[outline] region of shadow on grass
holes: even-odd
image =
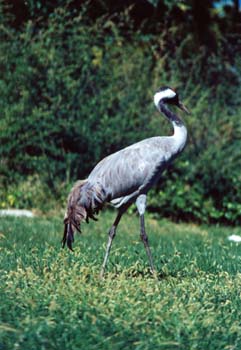
[[[147,268],[141,269],[133,267],[134,268],[124,269],[123,271],[119,270],[105,272],[105,274],[103,280],[110,278],[111,279],[120,279],[124,277],[126,279],[138,279],[149,280],[147,279],[161,281],[166,280],[170,278],[185,278],[188,274],[184,271],[180,271],[174,270],[176,271],[165,272],[162,268],[157,270],[155,274],[153,274],[150,268]]]

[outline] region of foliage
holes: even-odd
[[[154,260],[160,275],[160,280],[154,280],[149,273],[147,259],[144,248],[138,237],[139,226],[137,218],[125,216],[120,224],[119,230],[113,246],[105,279],[100,282],[98,275],[104,253],[104,245],[108,228],[114,218],[107,212],[97,225],[92,223],[84,228],[84,235],[75,240],[75,253],[60,249],[60,233],[62,229],[59,218],[47,219],[2,218],[0,229],[1,234],[0,243],[2,252],[0,256],[1,276],[0,290],[4,301],[0,305],[1,322],[0,327],[0,343],[5,350],[26,349],[115,349],[205,349],[209,350],[230,348],[238,350],[241,340],[240,315],[240,246],[226,240],[232,230],[219,227],[172,224],[166,221],[147,220],[147,224]],[[232,233],[241,234],[240,229],[235,229]]]
[[[111,20],[105,24],[105,29],[101,31],[102,22],[96,24],[94,28],[84,24],[81,14],[73,19],[61,9],[57,9],[54,17],[49,19],[48,27],[33,37],[32,33],[33,29],[31,22],[17,45],[15,56],[10,42],[8,49],[9,59],[5,68],[9,72],[8,87],[4,83],[5,97],[3,108],[5,116],[2,128],[2,143],[7,146],[2,148],[3,168],[9,178],[8,169],[23,174],[42,172],[50,186],[54,187],[56,176],[67,182],[78,175],[82,176],[93,166],[94,162],[105,154],[134,141],[133,129],[138,133],[140,138],[148,134],[140,128],[146,117],[144,87],[148,84],[148,60],[144,59],[144,52],[140,49],[129,46],[120,56],[124,43],[123,39],[116,33]],[[135,78],[140,70],[143,75],[138,82],[139,95],[136,95]],[[10,71],[13,64],[19,66],[19,70]],[[112,34],[104,37],[105,30],[110,30]],[[128,118],[123,117],[127,110]],[[142,97],[142,104],[138,102]],[[78,160],[81,153],[81,161]]]
[[[176,86],[181,96],[192,111],[192,116],[185,118],[189,131],[189,143],[183,154],[165,174],[157,190],[153,191],[149,204],[151,211],[179,220],[218,221],[233,224],[241,222],[240,200],[241,196],[240,165],[241,130],[240,99],[240,64],[237,18],[230,11],[222,18],[210,9],[212,1],[205,1],[206,8],[194,1],[185,4],[170,2],[168,7],[164,2],[159,1],[151,17],[145,20],[137,19],[133,8],[122,5],[122,12],[114,13],[118,6],[109,1],[108,13],[104,13],[104,2],[97,2],[101,12],[93,13],[92,2],[84,1],[79,8],[73,1],[64,2],[60,0],[52,3],[38,0],[25,2],[25,14],[21,23],[14,22],[17,9],[0,3],[1,34],[0,47],[0,67],[2,74],[0,82],[0,105],[1,111],[0,140],[1,144],[0,155],[0,206],[35,207],[48,210],[52,200],[45,206],[44,198],[52,198],[61,202],[71,184],[78,178],[84,178],[96,163],[106,155],[146,137],[171,133],[166,122],[160,119],[151,102],[153,93],[159,85]],[[200,29],[201,17],[208,13],[205,37]],[[36,178],[35,189],[30,189],[33,183]]]
[[[58,212],[59,209],[65,205],[66,198],[70,187],[62,185],[63,183],[56,184],[58,191],[57,193],[53,193],[50,189],[48,185],[37,175],[32,176],[28,176],[25,180],[23,180],[19,183],[15,183],[3,190],[0,199],[0,209],[15,208],[21,209],[22,208],[31,208],[37,211],[41,210],[43,212]],[[57,202],[56,197],[59,197]]]

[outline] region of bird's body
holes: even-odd
[[[134,201],[138,194],[145,193],[158,181],[163,171],[172,160],[183,148],[185,144],[187,134],[185,127],[182,131],[176,130],[173,136],[165,137],[154,137],[143,140],[108,156],[98,163],[89,176],[87,181],[94,186],[97,182],[106,190],[106,197],[114,206],[119,207],[130,200]]]
[[[65,218],[65,231],[63,241],[63,245],[67,241],[68,248],[72,249],[73,234],[75,229],[79,228],[80,222],[89,218],[94,218],[94,215],[100,211],[105,203],[109,202],[118,208],[118,215],[110,231],[106,255],[102,270],[103,275],[112,241],[115,235],[116,228],[122,215],[131,204],[136,201],[137,206],[141,219],[141,236],[147,250],[152,270],[154,270],[147,238],[144,227],[144,214],[146,203],[146,195],[148,191],[159,179],[163,171],[174,158],[182,151],[185,146],[187,137],[187,130],[180,118],[170,111],[166,106],[168,99],[183,109],[186,109],[179,101],[176,93],[171,88],[162,88],[154,95],[154,102],[157,107],[171,122],[175,131],[172,136],[152,137],[136,143],[108,156],[99,162],[91,172],[86,180],[78,182],[73,188],[69,196],[67,211]]]

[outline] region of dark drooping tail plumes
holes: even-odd
[[[99,211],[103,206],[105,199],[105,191],[98,184],[93,186],[87,180],[83,180],[77,182],[73,187],[69,195],[68,200],[67,209],[64,220],[64,233],[62,243],[63,248],[67,242],[68,249],[72,250],[72,244],[74,240],[74,234],[75,230],[81,233],[80,226],[81,222],[85,220],[88,224],[89,219],[97,220],[94,215],[97,215]]]

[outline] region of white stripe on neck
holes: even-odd
[[[154,103],[157,108],[158,106],[160,101],[166,98],[169,99],[167,98],[172,98],[176,96],[176,93],[172,90],[169,88],[163,91],[160,91],[156,93],[155,92],[154,99]]]
[[[182,151],[182,150],[185,146],[187,139],[187,130],[185,126],[184,125],[180,126],[176,125],[174,121],[172,124],[173,124],[174,132],[173,136],[170,136],[173,138],[175,147],[175,151],[178,152]]]

